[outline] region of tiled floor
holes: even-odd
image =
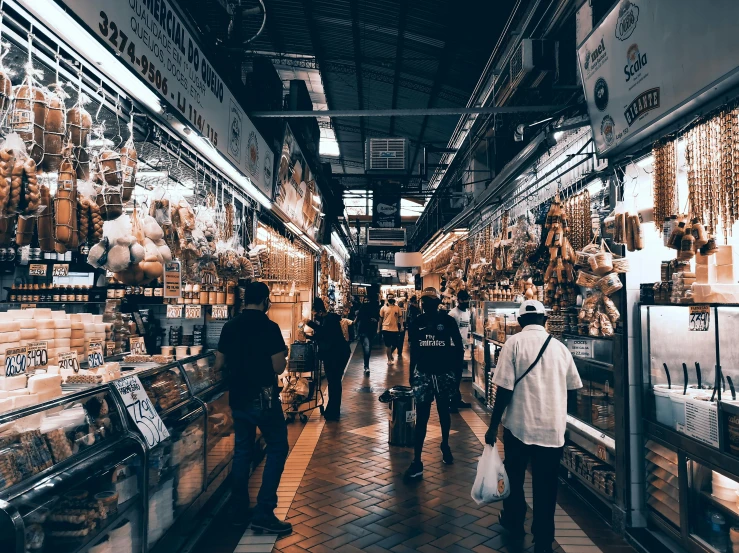
[[[516,553],[533,550],[530,533],[522,545],[509,542],[498,524],[499,504],[477,507],[469,496],[487,424],[486,414],[464,409],[453,417],[450,444],[455,456],[455,465],[447,466],[441,463],[439,421],[433,410],[424,452],[424,480],[410,484],[403,482],[402,474],[412,459],[412,449],[387,445],[387,406],[378,402],[379,394],[388,387],[408,382],[407,357],[389,367],[379,346],[373,353],[370,379],[363,376],[361,347],[354,353],[345,377],[341,422],[324,422],[316,412],[304,426],[296,422],[290,428],[292,448],[280,487],[277,515],[293,523],[294,533],[275,541],[275,537],[236,533],[225,522],[208,532],[197,551],[224,553],[275,552],[291,553],[358,552],[376,553],[417,551],[426,553],[473,551],[477,553]],[[625,553],[633,551],[565,493],[565,507],[557,506],[557,552],[564,553]],[[258,487],[261,474],[255,473],[252,486]]]

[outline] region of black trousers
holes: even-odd
[[[348,355],[343,355],[324,360],[324,367],[327,380],[329,400],[324,412],[329,416],[339,416],[342,397],[342,379],[348,359]]]
[[[462,397],[460,388],[461,386],[463,376],[463,372],[467,365],[468,361],[461,361],[455,369],[454,371],[454,375],[456,383],[456,386],[451,398],[451,405],[455,407],[462,402]]]
[[[532,530],[537,550],[547,551],[554,540],[554,518],[557,494],[559,465],[563,452],[563,448],[552,448],[525,444],[514,436],[509,430],[505,428],[504,437],[505,457],[504,464],[510,482],[511,494],[503,501],[503,510],[508,528],[523,528],[527,509],[524,493],[525,474],[530,460],[532,465],[533,503],[533,519]]]

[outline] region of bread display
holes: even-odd
[[[58,172],[62,161],[62,153],[64,145],[64,139],[66,132],[66,110],[63,98],[63,91],[60,84],[52,91],[47,92],[48,107],[48,111],[44,133],[44,147],[45,151],[42,166],[44,171],[49,172]]]
[[[10,126],[13,131],[19,134],[25,143],[27,152],[36,163],[40,163],[44,156],[44,136],[48,107],[46,96],[41,88],[28,84],[28,80],[23,84],[13,88],[14,100],[10,122]]]

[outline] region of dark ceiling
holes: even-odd
[[[308,55],[320,72],[329,109],[368,109],[454,107],[465,106],[512,12],[520,0],[283,0],[264,0],[267,14],[266,27],[259,37],[247,45],[244,53]],[[458,121],[459,116],[435,116],[387,117],[333,118],[331,123],[339,143],[341,156],[333,162],[334,173],[363,173],[363,141],[370,136],[399,136],[411,139],[411,169],[418,168],[422,143],[445,147]],[[217,41],[228,43],[229,18],[224,7],[226,0],[181,0],[201,30]],[[261,22],[261,16],[245,18],[240,36],[252,36]],[[241,9],[259,7],[258,0],[241,0]]]

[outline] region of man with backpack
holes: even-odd
[[[583,386],[571,353],[564,344],[547,333],[545,328],[546,316],[543,304],[535,300],[526,300],[520,305],[518,320],[523,330],[507,340],[500,353],[492,382],[497,388],[490,426],[485,437],[486,444],[494,445],[500,422],[504,424],[505,468],[509,479],[511,494],[504,500],[499,522],[512,538],[521,538],[525,535],[524,524],[527,508],[524,496],[524,483],[527,466],[531,460],[533,484],[533,520],[532,531],[535,543],[535,553],[551,553],[555,530],[554,519],[556,504],[559,464],[562,456],[567,419],[568,396]]]
[[[417,317],[410,325],[409,330],[411,386],[416,400],[416,425],[414,439],[414,460],[404,474],[407,479],[417,479],[423,475],[423,464],[421,458],[432,402],[436,401],[442,435],[441,451],[444,464],[453,464],[453,457],[448,441],[451,423],[450,402],[456,386],[455,371],[463,359],[463,343],[459,329],[454,319],[446,313],[438,312],[441,301],[435,288],[430,287],[423,290],[421,300],[423,314]]]

